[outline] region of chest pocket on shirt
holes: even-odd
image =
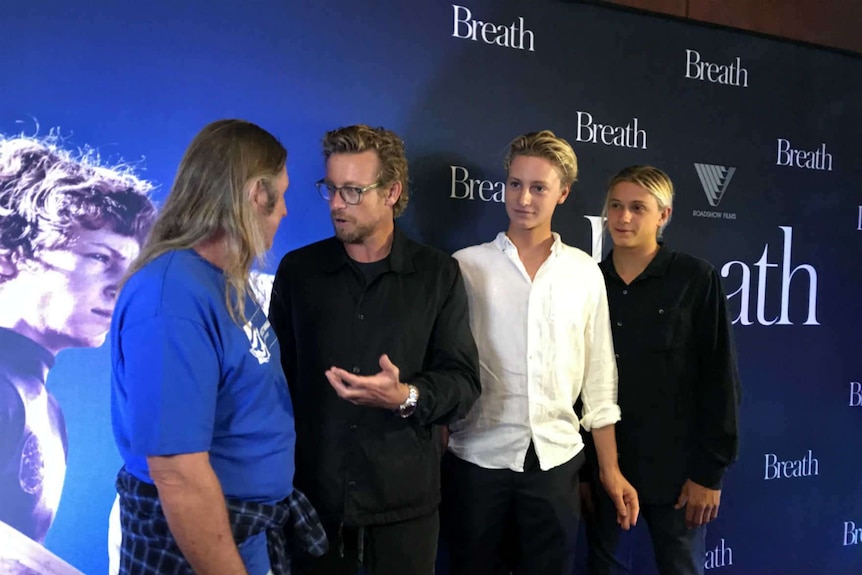
[[[643,310],[643,319],[645,346],[652,351],[659,352],[665,352],[682,347],[684,338],[683,314],[680,309],[660,306],[654,306],[648,309]]]

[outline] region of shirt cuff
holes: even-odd
[[[722,480],[727,468],[710,465],[706,462],[702,461],[693,461],[690,467],[689,474],[689,479],[695,483],[704,487],[715,490],[720,490],[722,487]]]
[[[615,404],[611,404],[598,407],[586,414],[579,422],[585,431],[590,431],[594,428],[601,428],[618,422],[621,418],[621,412],[619,406]]]

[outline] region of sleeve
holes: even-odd
[[[20,395],[14,385],[3,377],[0,381],[0,475],[17,476],[20,463],[25,424],[25,408]],[[0,503],[0,520],[3,515],[2,511],[4,506]]]
[[[274,280],[271,292],[271,298],[268,318],[278,340],[282,366],[291,394],[295,402],[295,388],[297,379],[296,368],[296,343],[292,320],[289,283],[290,274],[286,260],[280,264]]]
[[[213,436],[217,397],[220,380],[220,358],[211,335],[204,326],[191,320],[157,316],[151,319],[126,327],[119,336],[119,343],[123,364],[124,417],[130,437],[131,451],[141,457],[203,452],[209,451]]]
[[[590,309],[586,310],[587,318],[584,331],[585,355],[584,378],[580,396],[583,406],[581,424],[586,431],[596,428],[601,428],[615,423],[620,420],[620,409],[617,403],[618,391],[618,375],[613,344],[606,288],[600,271],[596,268],[596,295],[591,304]]]
[[[698,385],[695,391],[696,431],[690,461],[689,477],[693,481],[708,488],[719,489],[726,468],[736,459],[738,452],[738,412],[741,390],[731,323],[726,308],[726,298],[717,272],[711,268],[699,307],[695,310],[694,327],[697,361]]]
[[[599,467],[597,454],[591,432],[585,432],[581,434],[584,444],[584,450],[585,460],[578,473],[580,482],[589,483],[597,480]],[[575,413],[583,413],[583,403],[581,398],[579,397],[575,405]]]
[[[415,416],[417,423],[422,425],[447,424],[465,417],[481,393],[478,352],[469,324],[468,300],[461,271],[456,261],[451,258],[450,263],[454,268],[453,280],[449,286],[447,295],[435,321],[426,356],[426,369],[407,382],[416,386],[420,393]]]

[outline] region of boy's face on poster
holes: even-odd
[[[3,305],[13,305],[17,317],[12,329],[42,345],[53,353],[72,347],[98,347],[103,343],[109,328],[120,281],[134,258],[139,254],[140,246],[135,238],[118,234],[109,228],[94,230],[78,228],[69,235],[74,239],[64,247],[39,250],[31,260],[18,263],[15,275],[3,284],[4,300]]]

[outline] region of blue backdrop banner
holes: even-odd
[[[0,541],[0,572],[49,572],[47,567],[22,566],[42,552],[57,574],[71,566],[89,575],[108,572],[108,522],[120,460],[110,431],[109,348],[103,345],[117,276],[125,269],[117,254],[136,254],[137,242],[92,230],[70,243],[50,243],[51,261],[16,242],[38,210],[51,210],[51,200],[22,207],[27,186],[62,187],[63,178],[21,173],[37,147],[130,189],[126,211],[140,214],[164,201],[182,153],[199,129],[216,118],[237,117],[253,121],[278,136],[289,150],[288,212],[262,273],[271,275],[283,253],[332,234],[328,210],[312,184],[324,174],[319,141],[326,130],[354,123],[386,126],[404,137],[410,162],[412,200],[400,223],[410,236],[448,251],[489,240],[506,227],[502,158],[507,144],[516,134],[547,128],[572,142],[579,159],[580,178],[569,201],[558,209],[554,226],[566,242],[600,258],[608,249],[600,215],[608,178],[625,165],[651,163],[670,173],[677,189],[673,220],[665,233],[667,244],[708,260],[721,272],[734,325],[743,387],[741,457],[725,478],[720,517],[708,528],[706,568],[729,574],[862,574],[862,363],[857,332],[862,313],[862,165],[856,156],[862,136],[862,58],[722,29],[578,2],[492,0],[400,2],[154,0],[146,3],[40,0],[4,4],[0,29],[0,231],[0,530],[18,530]],[[57,345],[35,345],[19,327],[31,316],[58,326]],[[654,574],[645,533],[640,542],[647,554],[635,573]],[[25,262],[38,260],[42,275],[25,285]],[[89,241],[103,246],[103,252],[82,249]]]

